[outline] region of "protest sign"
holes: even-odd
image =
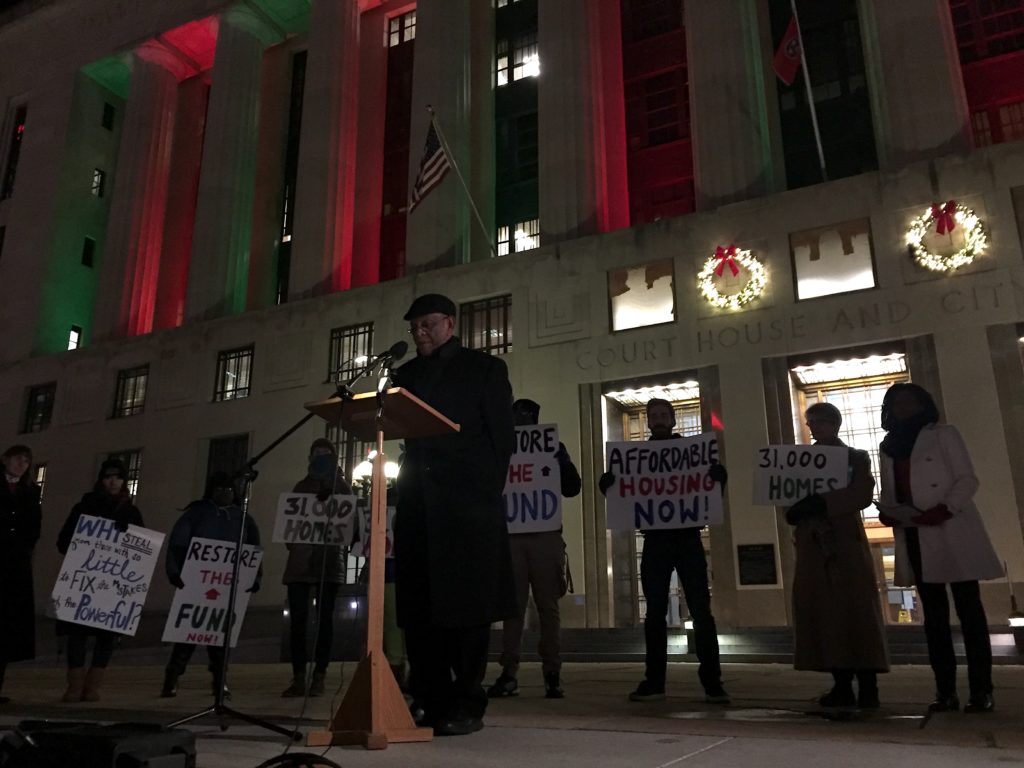
[[[765,448],[756,449],[754,458],[753,503],[761,505],[789,505],[807,496],[846,487],[848,480],[848,448],[843,446],[798,445],[771,445]]]
[[[161,533],[132,525],[123,532],[117,530],[114,521],[83,514],[79,519],[51,596],[56,619],[131,636],[136,633],[158,556],[165,536]]]
[[[517,426],[515,432],[515,448],[509,465],[506,485],[503,494],[509,534],[527,533],[559,530],[562,526],[560,468],[555,456],[559,447],[557,426],[553,424]]]
[[[186,559],[180,575],[185,587],[176,589],[161,641],[189,643],[200,645],[222,645],[227,621],[227,612],[236,545],[232,542],[195,537],[189,542]],[[262,549],[251,545],[243,545],[235,607],[235,620],[232,624],[231,647],[236,645],[250,596],[250,591],[255,582],[262,556]]]
[[[607,491],[607,527],[612,530],[646,530],[679,528],[720,524],[723,518],[721,486],[707,474],[711,464],[719,462],[718,441],[713,431],[695,437],[641,442],[610,442],[606,444],[606,469],[616,478]]]
[[[355,513],[356,495],[334,494],[322,503],[314,494],[302,493],[282,493],[279,497],[272,539],[274,543],[320,544],[346,546],[351,544],[355,528]]]
[[[370,553],[370,543],[372,526],[371,515],[372,510],[370,504],[361,504],[357,507],[358,525],[358,537],[352,544],[349,554],[359,557],[368,557]],[[386,558],[393,558],[393,522],[396,508],[389,505],[386,509],[387,517],[386,521],[385,554]]]

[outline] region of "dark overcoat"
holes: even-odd
[[[398,480],[399,497],[394,524],[397,610],[400,626],[470,627],[502,620],[516,614],[512,567],[502,495],[514,443],[511,388],[505,363],[499,358],[462,347],[455,336],[430,355],[417,357],[396,371],[395,384],[405,388],[461,427],[458,433],[405,440],[405,457]]]
[[[40,488],[32,483],[17,483],[13,490],[0,478],[0,664],[35,658],[35,614],[32,563],[32,552],[40,534],[41,523]]]

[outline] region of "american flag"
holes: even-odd
[[[440,141],[432,118],[427,135],[424,152],[418,174],[412,190],[409,211],[411,212],[428,193],[434,187],[440,183],[451,167],[449,159]]]

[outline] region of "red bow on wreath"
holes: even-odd
[[[728,265],[734,277],[738,275],[739,269],[735,261],[736,249],[734,245],[731,245],[726,248],[719,246],[716,249],[715,256],[719,261],[715,271],[716,276],[722,277],[726,265]]]
[[[955,200],[950,200],[944,206],[937,204],[933,204],[931,208],[931,214],[936,223],[936,232],[940,235],[950,233],[954,230],[956,225],[954,215],[957,208]]]

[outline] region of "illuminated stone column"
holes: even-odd
[[[542,244],[628,226],[629,218],[619,0],[540,0],[538,10],[538,44],[541,73],[538,91],[539,211]]]
[[[913,162],[956,152],[968,152],[972,147],[970,117],[960,67],[959,56],[947,0],[866,0],[859,5],[866,66],[880,168],[896,169]]]
[[[213,72],[205,135],[186,304],[186,320],[195,320],[239,313],[245,310],[252,222],[262,58],[265,48],[281,39],[282,32],[249,6],[238,6],[221,16]]]
[[[359,4],[353,1],[315,0],[311,11],[310,38],[300,142],[295,229],[289,288],[292,299],[347,289],[351,286],[355,199],[357,126],[359,102]]]
[[[417,6],[416,57],[413,82],[410,151],[410,193],[422,158],[429,122],[425,107],[429,104],[436,110],[438,121],[484,221],[485,233],[471,212],[465,192],[452,171],[408,216],[406,259],[407,274],[490,257],[490,244],[494,236],[494,102],[492,85],[494,41],[493,10],[490,3],[477,0],[422,0]]]
[[[724,3],[719,0],[687,0],[685,7],[685,26],[689,88],[691,140],[697,210],[712,210],[723,204],[765,195],[773,190],[770,140],[765,95],[766,66],[760,40],[757,0],[739,0]]]
[[[98,284],[93,334],[96,340],[144,334],[152,330],[163,239],[171,154],[179,81],[195,73],[180,58],[158,43],[147,43],[134,51],[131,81],[118,157],[109,222]]]

